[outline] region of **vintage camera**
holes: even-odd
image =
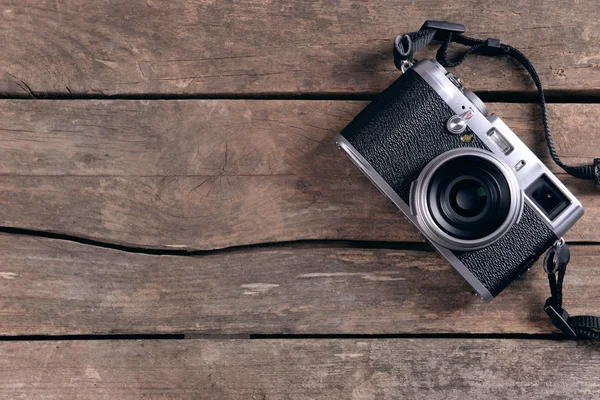
[[[410,68],[360,113],[334,140],[358,167],[404,214],[485,300],[491,300],[516,278],[525,271],[569,229],[584,214],[582,205],[496,114],[489,115],[486,105],[458,79],[433,60],[423,60]]]

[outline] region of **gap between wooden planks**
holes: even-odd
[[[0,343],[0,396],[4,398],[85,399],[140,399],[202,398],[207,400],[236,399],[291,399],[370,400],[382,398],[425,398],[433,400],[456,400],[468,398],[536,399],[561,398],[595,399],[600,388],[600,349],[597,344],[532,340],[439,340],[413,339],[409,340],[241,340],[132,341],[22,342]]]
[[[0,61],[3,73],[0,77],[0,92],[18,96],[47,94],[72,95],[169,94],[231,95],[271,93],[282,94],[313,93],[378,93],[399,75],[392,62],[392,40],[396,35],[417,30],[426,19],[438,19],[467,24],[467,34],[479,38],[494,37],[519,48],[531,59],[547,89],[598,95],[600,87],[599,57],[600,49],[596,33],[600,28],[595,12],[598,4],[594,0],[541,2],[531,0],[495,2],[475,0],[414,2],[390,0],[362,1],[349,0],[309,2],[270,0],[242,0],[233,5],[227,2],[193,0],[105,2],[90,2],[86,0],[65,0],[43,3],[33,0],[4,3],[0,28],[3,45]],[[457,71],[470,89],[496,91],[533,91],[533,84],[517,64],[498,57],[473,56]],[[417,54],[418,59],[434,56],[434,49]]]
[[[373,187],[334,145],[332,139],[366,103],[358,101],[233,101],[229,100],[151,101],[5,101],[0,101],[0,204],[3,212],[1,225],[68,234],[107,242],[143,247],[189,249],[210,249],[258,243],[301,240],[331,240],[422,241],[417,231],[400,217],[399,211]],[[587,163],[598,154],[599,132],[591,127],[600,125],[600,108],[593,104],[553,104],[549,107],[558,153],[570,164]],[[490,108],[501,116],[538,155],[549,162],[537,105],[492,103]],[[587,213],[566,237],[572,241],[595,242],[600,221],[600,197],[591,181],[580,181],[561,174],[561,178],[584,204]],[[561,173],[551,161],[549,167]]]
[[[450,266],[433,252],[394,248],[364,249],[316,243],[223,251],[197,256],[158,256],[123,252],[58,240],[12,235],[0,235],[0,336],[49,335],[160,334],[246,335],[251,334],[314,334],[491,333],[550,334],[553,329],[542,307],[549,294],[547,279],[540,263],[489,304],[481,300]],[[600,246],[572,246],[572,258],[565,284],[565,308],[573,314],[598,314],[600,274]]]

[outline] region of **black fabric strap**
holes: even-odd
[[[413,63],[413,56],[415,52],[425,47],[433,40],[441,40],[442,44],[437,52],[436,59],[443,67],[455,67],[459,65],[471,54],[475,53],[491,55],[507,55],[519,62],[527,71],[536,85],[538,97],[542,113],[542,119],[548,150],[555,163],[572,176],[582,179],[595,181],[596,186],[600,187],[600,158],[596,158],[591,165],[575,166],[570,166],[563,163],[557,154],[550,129],[545,98],[541,82],[539,76],[531,63],[524,54],[517,49],[509,45],[503,44],[497,39],[489,38],[485,40],[468,37],[463,34],[466,29],[462,25],[439,21],[427,21],[419,31],[398,36],[394,43],[394,61],[396,66],[403,70]],[[548,274],[551,297],[547,299],[544,309],[554,324],[568,339],[589,339],[600,340],[600,317],[592,316],[571,316],[562,308],[563,294],[563,284],[567,265],[570,259],[570,251],[566,243],[561,238],[547,253],[544,260],[544,268]],[[452,61],[448,56],[449,47],[453,41],[469,48]]]
[[[551,292],[551,297],[547,299],[544,309],[549,316],[555,326],[561,330],[569,339],[587,339],[600,340],[600,317],[584,315],[585,316],[571,316],[562,308],[563,296],[563,284],[567,266],[570,258],[570,252],[567,244],[561,240],[554,245],[545,256],[544,263],[544,268],[548,275],[549,284]]]
[[[453,28],[460,25],[434,21],[427,21],[421,30],[398,36],[395,41],[394,52],[394,59],[397,67],[401,69],[403,61],[413,62],[413,53],[425,47],[434,39],[439,39],[444,42],[436,54],[436,59],[443,67],[455,67],[461,64],[470,54],[507,55],[519,62],[527,71],[536,85],[538,97],[541,108],[543,124],[547,146],[550,154],[555,163],[572,176],[582,179],[595,181],[596,186],[600,187],[600,158],[596,158],[592,164],[580,166],[570,166],[563,163],[557,153],[550,128],[544,92],[539,76],[531,63],[524,54],[514,47],[502,43],[497,39],[490,38],[485,40],[468,37]],[[454,60],[450,60],[448,54],[449,46],[453,42],[470,47]],[[429,28],[428,26],[442,26],[442,29]],[[451,28],[444,29],[445,24]]]

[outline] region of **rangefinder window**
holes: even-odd
[[[550,220],[554,220],[560,213],[570,205],[570,201],[566,197],[550,180],[546,175],[542,175],[527,188],[526,191],[527,196],[531,199]]]

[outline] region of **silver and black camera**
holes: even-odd
[[[433,60],[424,60],[411,67],[368,106],[334,139],[359,168],[405,215],[485,300],[491,300],[516,278],[525,271],[569,229],[583,214],[582,205],[496,114],[489,115],[486,105],[458,79]]]

